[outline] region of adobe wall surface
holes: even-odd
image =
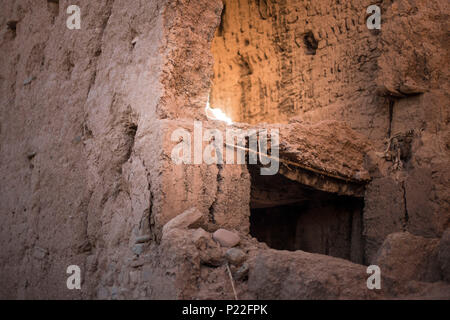
[[[370,32],[365,25],[365,10],[371,1],[337,3],[328,1],[240,1],[239,9],[226,0],[224,16],[221,0],[137,1],[110,0],[45,2],[32,0],[2,1],[0,13],[0,203],[0,298],[141,299],[184,298],[233,299],[233,293],[225,265],[227,249],[214,242],[211,233],[222,227],[237,233],[247,262],[232,266],[239,298],[341,298],[448,297],[448,233],[450,210],[448,69],[448,4],[441,1],[379,1],[383,14],[382,32]],[[312,125],[324,120],[339,120],[368,139],[372,147],[364,162],[373,180],[367,186],[363,213],[366,263],[378,261],[387,271],[383,291],[366,290],[366,267],[345,260],[299,251],[293,253],[273,250],[249,235],[250,176],[245,165],[177,165],[169,158],[174,142],[170,140],[171,131],[181,127],[191,131],[194,119],[203,121],[205,128],[221,127],[205,117],[204,111],[210,88],[224,65],[214,60],[215,50],[227,44],[215,35],[219,30],[223,36],[235,31],[234,45],[223,59],[230,59],[241,50],[233,64],[251,66],[253,74],[227,74],[228,79],[239,80],[244,89],[223,107],[244,122],[286,122],[294,116]],[[431,253],[412,257],[412,263],[427,266],[398,277],[400,251],[415,252],[415,248],[427,248]],[[82,30],[68,30],[66,9],[71,3],[81,6]],[[66,268],[77,264],[82,270],[82,290],[68,290]],[[295,38],[311,29],[318,44],[315,55],[305,55],[304,43]],[[166,223],[195,206],[198,212],[176,227],[163,229]],[[267,47],[267,58],[259,60],[256,44]],[[212,104],[228,91],[218,92],[213,85]],[[266,78],[263,70],[270,70],[277,76]],[[238,100],[248,107],[238,109]]]
[[[378,46],[381,36],[367,29],[365,8],[374,3],[368,0],[339,2],[333,1],[297,1],[291,0],[273,1],[231,0],[225,2],[225,9],[223,19],[213,42],[213,53],[216,59],[211,97],[211,105],[227,110],[233,120],[253,123],[264,122],[286,122],[294,116],[299,116],[304,121],[317,121],[323,119],[343,120],[351,123],[352,128],[372,131],[372,138],[380,138],[387,130],[387,123],[381,119],[388,118],[386,101],[375,94],[375,83],[377,67],[377,58],[380,54]]]

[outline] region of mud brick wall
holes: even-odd
[[[222,13],[222,21],[217,31],[212,46],[215,62],[211,101],[212,106],[226,110],[234,120],[252,123],[265,122],[286,122],[295,116],[304,121],[316,121],[324,119],[346,120],[353,128],[371,134],[375,138],[381,138],[386,131],[386,122],[380,119],[388,117],[386,102],[375,94],[375,82],[377,66],[379,35],[367,29],[365,24],[366,16],[364,8],[374,3],[370,1],[302,1],[241,0],[224,2],[225,9]]]
[[[241,298],[349,298],[392,297],[387,289],[381,293],[365,292],[365,267],[345,261],[303,252],[287,253],[269,249],[249,235],[250,178],[245,166],[230,167],[213,165],[177,166],[170,159],[172,128],[190,127],[195,119],[207,122],[204,111],[209,94],[212,107],[220,107],[238,121],[253,123],[299,121],[315,123],[327,119],[339,120],[368,137],[374,146],[366,160],[372,179],[365,192],[363,217],[366,263],[377,260],[384,241],[393,241],[398,248],[394,260],[403,252],[417,252],[432,245],[444,260],[449,241],[444,232],[450,225],[449,181],[450,137],[449,124],[448,21],[449,3],[436,0],[359,1],[187,0],[127,1],[123,0],[73,1],[10,0],[1,2],[0,21],[0,298],[98,298],[102,299],[149,298],[233,299],[233,294],[225,267],[214,259],[224,255],[209,237],[209,231],[222,226],[236,231],[241,237],[240,247],[248,256],[248,280],[236,283]],[[194,206],[217,223],[206,233],[177,229],[163,235],[163,224]],[[367,6],[378,2],[382,9],[382,30],[377,32],[367,30],[365,23]],[[82,290],[67,290],[67,265],[79,265],[83,273]],[[73,3],[81,8],[81,31],[66,28],[67,7]],[[444,286],[441,282],[394,288],[393,292],[407,294]],[[206,241],[212,250],[200,251],[198,241]],[[417,280],[443,278],[438,271]],[[411,232],[411,236],[387,237],[394,232]],[[421,259],[435,254],[427,251]],[[295,273],[299,265],[305,273]],[[415,248],[407,237],[414,237]]]

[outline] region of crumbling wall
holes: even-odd
[[[1,7],[0,21],[1,27],[0,35],[2,58],[0,63],[1,99],[1,184],[0,188],[2,225],[1,229],[0,272],[1,294],[2,298],[80,298],[84,292],[67,290],[65,283],[67,266],[73,264],[83,266],[88,252],[96,245],[88,240],[89,216],[96,213],[89,211],[88,158],[84,146],[93,135],[86,125],[86,106],[94,85],[98,61],[102,51],[105,31],[111,9],[111,1],[85,2],[84,10],[91,13],[83,17],[84,31],[71,31],[65,27],[67,1],[61,1],[58,13],[40,1],[3,1]]]
[[[388,233],[407,230],[415,234],[430,237],[440,237],[449,224],[448,189],[449,134],[448,123],[448,68],[441,68],[448,63],[447,18],[449,8],[447,3],[424,1],[378,1],[382,11],[381,30],[369,30],[366,26],[366,7],[377,3],[366,1],[337,2],[333,1],[263,1],[242,0],[238,1],[225,1],[221,22],[211,46],[215,61],[210,106],[223,109],[233,120],[254,123],[266,122],[270,123],[295,121],[316,123],[323,120],[339,120],[369,138],[374,149],[368,158],[368,168],[373,164],[378,168],[371,171],[373,182],[367,187],[365,213],[366,260],[370,262]]]
[[[367,258],[372,262],[389,233],[405,230],[420,236],[439,238],[449,224],[448,181],[448,74],[444,66],[448,43],[445,38],[448,4],[436,1],[384,1],[382,32],[367,31],[364,18],[369,1],[337,3],[328,1],[239,1],[240,8],[226,0],[224,14],[222,1],[191,0],[138,2],[118,0],[78,1],[82,14],[81,30],[69,30],[65,25],[69,1],[49,2],[19,0],[3,2],[0,17],[0,109],[0,213],[3,220],[0,229],[0,298],[189,298],[232,299],[233,295],[225,264],[229,260],[240,298],[328,298],[332,297],[373,298],[449,289],[444,283],[403,286],[387,276],[385,292],[367,293],[364,268],[341,260],[297,251],[294,256],[269,249],[249,236],[250,177],[246,166],[196,165],[175,165],[169,156],[175,142],[169,138],[174,129],[182,127],[192,132],[192,120],[202,120],[208,128],[221,126],[206,119],[204,112],[213,74],[212,105],[221,97],[217,90],[218,72],[227,65],[213,58],[232,30],[235,44],[222,59],[232,59],[233,70],[248,71],[229,75],[242,86],[234,98],[246,101],[242,109],[229,102],[223,108],[238,120],[250,122],[286,122],[295,115],[303,121],[340,120],[370,139],[374,147],[365,162],[373,180],[365,195],[364,220]],[[237,261],[212,239],[211,233],[221,227],[231,230],[241,238],[238,246],[245,258]],[[162,228],[167,222],[183,213],[194,213],[205,221],[192,227]],[[446,280],[448,242],[440,239],[437,257],[441,274],[419,279]],[[82,268],[82,290],[68,290],[66,268],[74,263]],[[299,290],[298,279],[318,286]],[[408,66],[418,61],[418,67],[410,74]],[[261,58],[257,45],[268,54]],[[265,68],[276,77],[263,76]],[[305,263],[305,272],[294,267]],[[385,138],[392,138],[388,150]],[[397,263],[391,263],[394,276]],[[410,31],[417,24],[421,30]],[[280,264],[285,272],[280,278]]]
[[[183,263],[185,246],[166,247],[167,241],[161,243],[163,224],[192,206],[196,206],[216,222],[245,231],[248,227],[241,218],[233,220],[226,216],[227,211],[240,209],[242,215],[248,214],[249,181],[245,167],[221,168],[216,165],[176,166],[169,157],[173,144],[169,137],[173,130],[186,125],[178,119],[206,119],[203,113],[212,70],[212,57],[208,45],[220,19],[221,2],[199,1],[195,3],[158,1],[144,4],[122,1],[80,2],[82,30],[69,30],[66,26],[68,1],[39,6],[37,2],[18,1],[5,4],[1,16],[1,51],[9,53],[1,64],[2,116],[1,128],[2,204],[1,296],[13,298],[117,298],[121,297],[174,298],[184,296],[190,278],[183,278],[191,268]],[[81,291],[66,289],[67,267],[74,264],[81,267],[83,282]],[[232,187],[237,178],[242,190]]]
[[[378,47],[380,39],[379,33],[367,30],[365,9],[374,3],[370,1],[304,1],[240,0],[238,1],[224,1],[225,9],[222,15],[222,20],[214,39],[212,49],[215,60],[213,84],[211,94],[211,105],[222,109],[236,121],[253,123],[266,122],[286,122],[293,117],[297,116],[303,121],[315,122],[326,119],[344,121],[354,129],[365,133],[375,140],[382,140],[387,132],[388,106],[387,101],[375,94],[376,84],[377,59],[380,54]]]
[[[386,135],[385,148],[378,153],[369,155],[368,162],[373,180],[366,193],[365,219],[368,261],[373,261],[377,250],[389,233],[400,231],[409,231],[415,235],[438,239],[450,225],[450,215],[448,194],[449,186],[449,121],[448,68],[442,68],[444,61],[448,61],[448,44],[447,37],[448,22],[445,17],[449,11],[448,3],[429,1],[397,1],[386,3],[380,43],[381,54],[377,61],[378,67],[376,83],[378,93],[389,97],[390,103],[389,129]],[[377,170],[371,165],[377,162]]]

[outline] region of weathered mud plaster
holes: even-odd
[[[423,0],[379,2],[385,15],[381,33],[365,28],[364,13],[371,1],[238,1],[234,2],[223,1],[189,0],[131,1],[117,0],[79,1],[82,14],[82,31],[65,28],[67,1],[59,1],[59,8],[22,0],[3,2],[0,17],[0,114],[0,213],[3,221],[0,227],[0,298],[138,299],[182,298],[201,299],[233,299],[233,293],[225,265],[227,252],[212,239],[211,232],[220,227],[235,231],[241,239],[236,248],[244,252],[247,261],[231,267],[239,298],[345,298],[448,297],[448,237],[440,239],[449,225],[449,100],[447,60],[448,2]],[[236,120],[258,125],[262,122],[282,123],[292,130],[318,135],[314,147],[304,139],[302,152],[310,151],[299,163],[311,169],[325,168],[324,175],[339,175],[339,183],[322,184],[325,191],[364,195],[363,227],[365,264],[378,260],[389,268],[389,274],[383,274],[383,291],[367,292],[365,267],[342,259],[300,251],[284,252],[273,250],[249,235],[251,181],[247,166],[175,165],[170,158],[172,129],[182,127],[190,130],[194,120],[204,121],[204,127],[221,127],[204,116],[204,108],[211,90],[211,104],[224,100],[223,109]],[[404,230],[419,238],[416,245],[439,251],[409,258],[431,268],[419,270],[419,276],[398,277],[401,255],[385,249],[393,243],[400,249],[409,236],[387,236]],[[196,229],[174,228],[163,232],[163,226],[171,219],[195,207],[207,220]],[[66,268],[75,263],[83,270],[82,291],[71,291],[66,288]],[[320,135],[323,122],[333,134],[337,125],[329,120],[346,123],[335,136],[339,144]],[[346,179],[359,181],[366,191],[348,187]],[[317,189],[321,182],[292,178]],[[341,143],[349,149],[335,150]],[[286,136],[300,138],[293,132]]]

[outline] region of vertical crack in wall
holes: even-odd
[[[217,176],[216,181],[217,179],[217,188],[214,200],[210,206],[209,209],[209,221],[214,224],[216,223],[214,214],[216,205],[217,205],[217,199],[220,193],[221,189],[221,181],[223,180],[222,176],[223,166],[222,164],[218,164],[217,166],[218,170]]]
[[[150,174],[144,160],[141,160],[143,166],[145,170],[147,182],[147,186],[149,193],[149,201],[148,208],[145,210],[141,219],[139,227],[142,231],[143,227],[143,223],[147,225],[146,229],[143,233],[144,235],[148,231],[153,241],[157,242],[158,239],[156,230],[155,229],[155,224],[153,204],[154,202],[154,194],[151,187],[151,179]]]
[[[407,202],[406,191],[405,182],[403,181],[401,185],[403,192],[403,196],[404,214],[404,220],[403,231],[407,231],[407,228],[409,220],[409,216],[407,206]]]
[[[219,38],[221,36],[223,36],[224,28],[224,21],[226,6],[225,2],[223,5],[223,8],[221,14],[220,23],[217,29],[218,34]]]
[[[126,152],[123,163],[128,162],[132,154],[134,148],[136,135],[138,128],[137,124],[136,124],[132,121],[125,121],[125,132],[127,140],[126,143]],[[131,113],[126,113],[127,116],[131,116]],[[131,107],[129,106],[128,106],[130,111]]]
[[[151,192],[151,187],[150,182],[148,184],[149,194],[150,192],[149,199],[148,218],[149,230],[151,238],[152,236],[153,241],[156,241],[157,237],[156,238],[155,224],[153,212],[153,204],[154,196],[152,190]],[[149,179],[147,180],[150,181],[150,180]]]
[[[389,121],[388,134],[388,138],[391,138],[392,132],[392,128],[393,114],[393,110],[395,102],[393,99],[389,99]]]
[[[355,248],[354,249],[353,239],[353,235],[354,229],[353,220],[355,213],[354,209],[348,217],[348,236],[350,247],[349,253],[349,257],[350,261],[352,257],[352,252]]]

